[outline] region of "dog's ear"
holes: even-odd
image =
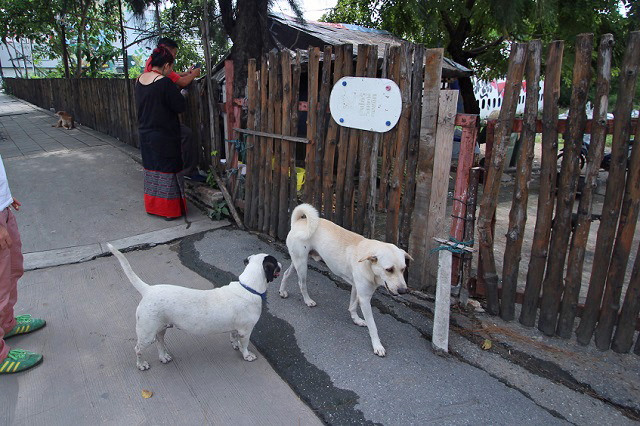
[[[361,262],[368,260],[372,263],[377,263],[377,256],[371,255],[368,256],[363,258],[358,261]]]
[[[280,269],[279,264],[275,257],[271,256],[272,255],[267,255],[263,260],[263,267],[267,281],[267,282],[271,282],[279,276]]]
[[[405,259],[411,261],[415,260],[406,252],[407,251],[402,250],[405,256]]]

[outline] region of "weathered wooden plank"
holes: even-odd
[[[411,220],[415,200],[416,174],[420,136],[421,110],[422,106],[421,98],[422,94],[424,56],[425,50],[423,44],[415,44],[414,49],[413,68],[412,73],[411,116],[407,154],[407,164],[405,181],[404,185],[405,191],[402,201],[402,208],[400,218],[400,229],[398,245],[408,251]]]
[[[322,179],[323,195],[322,193],[323,205],[323,214],[326,219],[331,220],[333,215],[334,179],[334,167],[338,133],[339,127],[331,115],[329,115],[329,123],[325,141],[324,163],[322,168],[323,174]],[[342,77],[344,56],[344,50],[343,46],[337,46],[335,50],[335,60],[333,74],[333,86]]]
[[[446,212],[450,172],[456,111],[459,90],[441,90],[438,111],[438,118],[434,158],[432,186],[429,207],[429,220],[426,228],[428,245],[426,249],[428,254],[425,260],[422,278],[422,283],[436,283],[438,275],[438,257],[432,254],[432,250],[439,244],[434,243],[434,238],[439,237],[448,240],[449,234],[448,220]]]
[[[593,262],[593,267],[588,290],[584,314],[576,331],[577,342],[584,345],[588,344],[595,328],[606,278],[614,240],[614,234],[618,223],[625,179],[630,129],[630,114],[633,107],[633,99],[640,60],[640,31],[630,32],[626,50],[619,76],[618,94],[614,114],[615,118],[611,155],[611,162],[600,223],[598,230]]]
[[[266,233],[271,232],[272,210],[271,206],[272,200],[273,170],[273,138],[266,138],[266,155],[264,159],[266,172],[265,177],[265,217],[262,230]],[[277,81],[277,74],[276,55],[274,51],[268,53],[268,98],[269,100],[267,108],[267,125],[266,132],[270,133],[274,133],[274,109]]]
[[[436,283],[425,283],[422,278],[425,267],[426,256],[428,256],[426,235],[427,223],[429,219],[429,207],[433,174],[436,130],[437,126],[439,95],[441,80],[443,48],[427,49],[425,53],[425,63],[421,121],[420,136],[418,148],[418,161],[416,171],[416,184],[415,207],[411,220],[411,231],[409,239],[409,252],[414,259],[409,268],[409,279],[413,288],[423,289]]]
[[[379,174],[380,180],[378,198],[378,210],[386,211],[388,203],[388,197],[387,195],[391,169],[392,156],[391,149],[393,145],[391,141],[395,140],[395,136],[397,126],[393,126],[395,127],[382,135],[380,148],[381,154],[381,168]],[[385,44],[384,62],[382,69],[382,78],[391,78],[393,75],[393,65],[390,51],[392,47],[388,44]]]
[[[353,229],[354,220],[354,195],[355,185],[354,180],[355,170],[355,166],[358,156],[359,141],[361,136],[362,130],[351,129],[349,133],[349,138],[348,149],[345,173],[344,192],[344,204],[345,208],[343,226],[348,229]],[[359,45],[357,58],[355,76],[360,77],[365,76],[365,72],[368,54],[368,45]]]
[[[502,280],[502,294],[500,314],[501,318],[507,321],[513,320],[515,316],[515,300],[522,246],[524,238],[524,232],[527,219],[527,210],[529,182],[531,177],[532,163],[534,155],[535,134],[535,124],[538,112],[538,106],[541,54],[542,44],[540,40],[535,40],[528,43],[528,49],[526,69],[526,76],[527,88],[524,117],[524,128],[521,134],[521,145],[516,167],[515,185],[509,219],[508,230],[506,236],[506,245],[504,253]]]
[[[251,229],[254,227],[254,218],[251,213],[255,205],[257,210],[256,199],[254,203],[254,187],[258,180],[253,178],[256,172],[255,163],[255,136],[250,136],[246,138],[247,153],[246,162],[245,193],[244,222],[247,227]],[[256,60],[252,58],[248,62],[248,70],[247,93],[248,99],[247,126],[249,130],[254,129],[255,124],[256,104]]]
[[[291,123],[290,127],[292,135],[297,135],[298,125],[298,101],[300,90],[301,62],[302,51],[298,49],[296,56],[296,62],[293,69],[292,83],[291,108],[290,106],[291,116]],[[297,191],[297,167],[296,154],[297,149],[295,145],[291,151],[291,176],[295,178],[290,180],[289,203],[289,212],[293,211],[298,202]]]
[[[304,190],[304,201],[313,204],[313,194],[315,187],[315,179],[316,177],[315,166],[316,144],[319,142],[315,140],[317,123],[318,86],[319,78],[319,62],[320,52],[319,48],[314,47],[310,47],[308,53],[308,105],[309,109],[307,115],[307,138],[312,142],[307,147],[305,160],[306,176],[306,180]]]
[[[584,261],[592,216],[592,203],[594,190],[604,152],[608,106],[608,100],[611,78],[611,57],[614,43],[613,34],[604,34],[601,39],[598,56],[596,92],[593,114],[594,122],[591,128],[591,136],[586,167],[584,184],[577,211],[577,218],[574,228],[569,254],[562,301],[556,332],[560,337],[568,339],[572,336],[581,285]]]
[[[335,197],[336,197],[335,213],[333,219],[336,224],[342,226],[343,222],[346,191],[345,186],[345,182],[350,136],[350,131],[348,127],[341,127],[339,138]],[[342,76],[353,76],[353,45],[349,44],[342,45],[344,59]]]
[[[260,175],[263,163],[260,153],[261,145],[260,140],[261,138],[257,136],[253,138],[253,145],[252,149],[253,153],[253,173],[254,173],[252,194],[253,200],[251,211],[252,224],[251,229],[260,229],[259,224],[259,205],[261,186],[263,183],[260,179]],[[261,97],[261,72],[256,70],[255,74],[254,89],[254,93],[256,109],[254,112],[254,123],[252,124],[252,128],[257,129],[261,128],[261,118],[259,109]]]
[[[467,194],[466,210],[464,236],[463,241],[470,241],[474,239],[475,229],[475,216],[479,179],[482,168],[475,167],[470,170],[469,177],[469,182]],[[459,298],[462,306],[466,306],[470,292],[470,287],[472,263],[472,255],[464,254],[462,260],[462,275]]]
[[[545,266],[550,235],[555,193],[557,166],[557,148],[558,132],[557,128],[558,116],[558,101],[560,94],[560,86],[564,41],[554,41],[549,46],[546,63],[545,81],[543,98],[544,104],[542,123],[542,156],[540,178],[540,186],[535,227],[521,313],[519,320],[525,326],[532,327],[535,322]]]
[[[268,170],[268,162],[266,157],[267,147],[266,138],[259,138],[260,152],[259,180],[260,184],[259,189],[258,217],[257,230],[264,230],[265,224],[266,185],[266,175]],[[259,113],[260,117],[260,128],[264,133],[267,130],[268,110],[268,55],[264,54],[261,59],[260,82],[260,109]]]
[[[377,165],[377,147],[374,147],[373,140],[373,132],[367,131],[362,131],[361,135],[359,171],[358,189],[357,214],[355,218],[355,232],[366,236],[370,236],[375,224],[370,221],[376,219],[374,214],[372,218],[367,213],[367,201],[371,195],[369,191],[370,177],[372,170],[372,157],[375,153]],[[365,73],[365,77],[376,78],[378,56],[377,51],[377,45],[370,45],[368,48],[367,63]]]
[[[267,137],[280,140],[292,142],[303,143],[307,144],[311,142],[306,138],[290,136],[289,135],[273,133],[269,133],[251,130],[235,128],[234,131],[245,134],[250,135],[258,136]],[[291,123],[291,119],[288,125],[290,129]]]
[[[502,108],[501,108],[496,130],[496,139],[488,166],[486,177],[485,189],[481,200],[477,226],[479,239],[479,253],[482,270],[483,280],[486,286],[487,296],[487,312],[493,315],[498,314],[499,304],[497,291],[498,283],[498,278],[496,270],[493,246],[493,235],[491,223],[496,209],[498,192],[504,167],[504,163],[508,142],[510,138],[512,123],[514,117],[527,55],[526,44],[522,43],[516,43],[512,45],[506,82],[504,91]]]
[[[280,185],[278,221],[278,238],[285,241],[289,228],[289,201],[290,179],[295,179],[295,173],[291,173],[291,150],[296,148],[294,143],[283,141],[281,145],[281,155],[278,159],[280,170]],[[282,53],[280,60],[282,77],[282,120],[281,131],[283,135],[289,135],[291,131],[291,120],[290,116],[291,100],[291,57],[287,51]]]
[[[562,279],[569,239],[571,232],[571,221],[577,185],[579,176],[578,159],[582,143],[586,120],[585,110],[591,75],[591,57],[593,49],[593,34],[579,34],[576,39],[576,54],[573,71],[573,80],[568,133],[565,143],[557,195],[556,213],[552,230],[550,246],[550,253],[554,254],[548,258],[546,274],[543,283],[543,290],[538,325],[538,329],[547,335],[554,335],[556,328],[557,318],[563,287]]]
[[[402,102],[400,118],[396,126],[395,139],[391,141],[394,147],[388,150],[393,152],[391,178],[389,184],[385,240],[394,244],[398,244],[399,220],[402,185],[404,180],[405,162],[408,141],[411,110],[411,60],[412,56],[407,43],[392,49],[393,60],[389,61],[394,63],[392,79],[399,85]]]
[[[323,213],[323,202],[322,198],[323,192],[323,167],[325,147],[325,138],[327,118],[327,106],[329,101],[332,58],[332,50],[331,46],[325,46],[323,56],[320,90],[317,108],[315,112],[317,114],[315,134],[314,140],[315,144],[314,175],[313,195],[314,205],[322,216]]]
[[[281,169],[280,165],[281,157],[281,150],[282,144],[272,139],[273,154],[271,157],[271,165],[273,173],[271,193],[272,197],[271,202],[271,210],[269,231],[269,235],[275,238],[277,235],[279,207],[280,183],[280,179]],[[275,61],[270,66],[275,68],[275,76],[274,101],[272,105],[273,113],[273,132],[277,134],[281,134],[282,122],[282,74],[280,70],[280,62],[281,52],[275,53]]]

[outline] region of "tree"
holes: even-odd
[[[265,52],[272,48],[274,44],[269,32],[267,21],[268,12],[273,0],[235,0],[235,6],[231,0],[218,0],[223,25],[226,32],[233,42],[233,46],[231,50],[231,58],[234,63],[234,97],[241,97],[247,81],[247,64],[249,58],[259,58]],[[299,19],[302,19],[302,13],[298,4],[297,0],[288,0],[289,5]]]

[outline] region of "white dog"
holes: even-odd
[[[307,306],[312,307],[317,304],[308,296],[307,283],[307,261],[310,254],[316,260],[323,260],[333,273],[346,281],[352,286],[350,303],[348,309],[355,325],[368,327],[374,352],[378,356],[385,356],[386,352],[379,338],[371,307],[371,298],[377,287],[384,286],[391,295],[403,294],[407,292],[407,286],[403,276],[406,266],[406,259],[412,260],[408,253],[392,244],[366,238],[319,217],[317,210],[309,204],[301,204],[294,209],[291,220],[291,229],[287,237],[286,242],[292,261],[291,265],[284,273],[279,293],[282,298],[287,298],[286,284],[294,268],[298,273],[299,286]],[[358,304],[365,319],[360,318],[357,312]]]
[[[257,356],[247,349],[251,333],[261,314],[263,301],[266,297],[267,283],[278,277],[282,267],[274,257],[266,254],[258,254],[250,256],[245,260],[246,267],[239,279],[223,287],[209,290],[200,290],[165,284],[150,286],[137,276],[122,253],[109,244],[106,244],[119,261],[130,281],[142,296],[136,311],[136,331],[138,340],[135,348],[138,369],[147,370],[151,366],[141,358],[141,351],[156,341],[161,363],[169,363],[172,359],[164,343],[164,335],[167,328],[174,327],[196,334],[204,334],[230,332],[232,348],[240,350],[245,361],[253,361]]]

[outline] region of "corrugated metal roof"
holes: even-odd
[[[353,54],[357,56],[357,44],[364,44],[377,45],[379,58],[383,57],[386,43],[392,46],[402,44],[404,40],[386,31],[348,24],[334,23],[327,23],[312,21],[301,22],[296,18],[281,14],[269,14],[270,25],[269,29],[279,47],[293,51],[300,49],[307,50],[309,46],[313,46],[322,48],[326,45],[336,46],[342,44],[354,44]],[[443,65],[443,77],[453,77],[468,76],[472,74],[471,70],[455,62],[448,58],[444,58]]]

